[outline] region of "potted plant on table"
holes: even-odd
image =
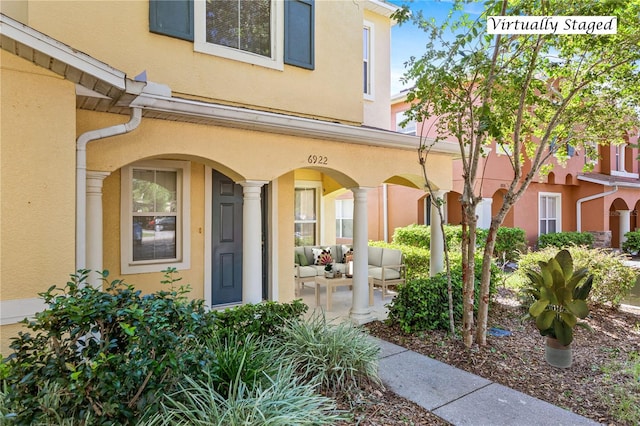
[[[572,351],[570,346],[573,340],[573,330],[575,326],[580,326],[590,330],[588,324],[578,321],[588,316],[589,310],[586,300],[592,288],[593,275],[589,275],[586,267],[574,271],[573,260],[568,250],[562,250],[547,262],[539,261],[540,271],[530,269],[526,270],[530,286],[524,290],[533,300],[528,312],[528,316],[535,319],[536,325],[541,335],[547,337],[545,348],[545,358],[548,363],[557,367],[566,368],[572,365]]]
[[[334,274],[333,267],[332,263],[326,263],[324,269],[324,273],[326,278],[334,278]]]

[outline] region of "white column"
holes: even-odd
[[[630,232],[630,210],[618,210],[619,216],[619,228],[620,234],[619,232],[620,249],[623,243],[626,239],[624,235],[628,232]]]
[[[88,284],[98,288],[103,284],[98,273],[103,270],[103,218],[102,195],[103,181],[110,174],[109,172],[87,171],[86,178],[86,269],[92,270],[88,278]]]
[[[433,276],[444,270],[444,247],[443,236],[440,225],[441,225],[441,219],[436,204],[432,202],[431,205],[431,212],[430,216],[431,220],[430,227],[430,276]],[[445,191],[434,191],[435,200],[443,200],[446,193]]]
[[[261,189],[267,181],[245,181],[239,182],[243,189],[243,248],[242,267],[243,279],[242,277],[243,304],[250,303],[260,303],[262,300],[262,252]]]
[[[351,188],[354,195],[353,230],[354,267],[353,276],[353,294],[351,311],[350,315],[353,322],[357,324],[362,324],[373,321],[376,319],[372,314],[369,305],[368,262],[368,229],[367,206],[367,194],[368,188]]]

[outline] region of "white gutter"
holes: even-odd
[[[132,108],[130,121],[126,123],[89,131],[84,133],[78,137],[76,145],[76,270],[82,269],[86,269],[86,212],[87,208],[86,201],[86,170],[87,165],[86,150],[87,144],[92,141],[128,133],[134,130],[139,126],[142,116],[142,108]]]
[[[142,107],[149,118],[156,118],[148,112],[160,113],[158,117],[166,120],[168,115],[178,118],[201,121],[208,124],[296,136],[307,137],[373,146],[386,147],[398,149],[417,150],[420,145],[420,137],[385,130],[335,123],[262,111],[165,96],[160,96],[143,93],[130,104],[131,107]],[[460,156],[460,149],[458,143],[439,141],[431,147],[431,152]],[[429,139],[424,142],[428,144],[434,143],[434,139]]]
[[[584,202],[590,201],[595,199],[604,197],[612,194],[618,191],[618,186],[614,184],[614,189],[606,192],[595,194],[590,196],[584,197],[576,201],[576,228],[577,232],[581,232],[581,204]]]

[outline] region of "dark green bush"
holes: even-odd
[[[24,320],[31,332],[22,333],[10,344],[13,351],[0,370],[6,391],[3,410],[11,414],[16,424],[59,424],[61,412],[65,419],[92,419],[92,424],[132,424],[146,411],[157,411],[161,395],[170,392],[185,376],[198,374],[202,368],[233,364],[202,343],[228,338],[229,330],[240,330],[243,342],[248,333],[272,334],[288,318],[297,317],[307,309],[303,303],[251,305],[224,312],[206,311],[202,300],[187,300],[188,287],[176,287],[175,269],[168,269],[163,283],[170,285],[170,290],[146,295],[120,280],[107,282],[107,272],[103,273],[105,289],[85,285],[88,271],[78,271],[62,289],[53,286],[41,295],[49,308],[37,314],[32,321]],[[227,379],[220,373],[221,381]]]
[[[526,234],[524,230],[520,228],[500,227],[497,231],[495,247],[494,248],[494,256],[499,260],[513,261],[517,260],[520,254],[526,250],[527,246]]]
[[[409,280],[403,285],[397,286],[398,293],[389,305],[388,323],[399,325],[404,332],[409,333],[426,330],[443,329],[448,331],[449,325],[447,277],[444,272],[430,278],[423,277]],[[454,317],[457,322],[462,318],[463,309],[462,288],[462,274],[461,257],[456,256],[452,261],[451,271],[453,294]],[[476,308],[480,281],[482,259],[477,255],[475,264],[476,286]],[[493,293],[501,272],[497,266],[492,265],[492,270],[490,292]]]
[[[566,248],[570,246],[586,246],[590,248],[593,247],[594,238],[592,234],[587,232],[559,232],[555,233],[543,234],[539,236],[537,244],[538,249],[542,249],[551,246],[555,247],[559,249]]]
[[[622,247],[623,251],[632,255],[637,256],[640,252],[640,231],[631,231],[633,232],[628,232],[623,235],[627,239],[623,242]]]
[[[249,334],[257,336],[265,336],[277,334],[289,319],[299,319],[307,311],[308,306],[299,299],[289,303],[280,303],[271,301],[267,301],[257,304],[247,304],[218,311],[213,312],[215,320],[212,324],[213,330],[220,338],[224,338],[228,336],[237,336],[241,338]]]

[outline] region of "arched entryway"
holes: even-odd
[[[612,235],[611,246],[617,248],[621,248],[621,245],[624,239],[624,234],[630,231],[630,210],[626,202],[621,198],[616,198],[611,204],[609,210],[609,222],[611,234]]]

